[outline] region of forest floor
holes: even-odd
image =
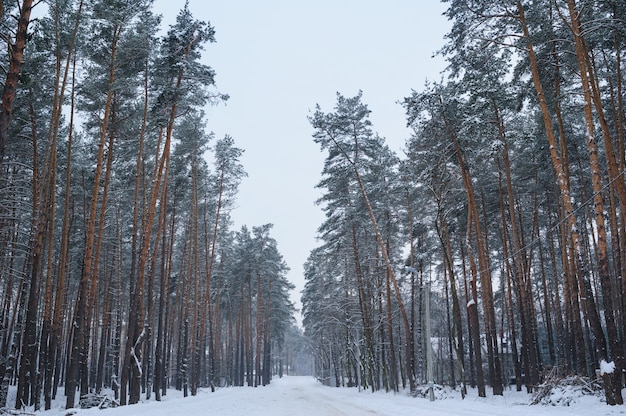
[[[322,386],[311,377],[286,376],[281,379],[275,378],[269,386],[256,388],[244,387],[218,389],[215,393],[203,389],[194,397],[183,398],[181,392],[171,390],[160,403],[153,400],[134,405],[101,410],[97,408],[64,410],[62,401],[58,401],[50,411],[33,412],[26,409],[24,413],[13,413],[42,416],[172,416],[176,415],[195,416],[207,415],[236,416],[252,415],[257,416],[317,416],[402,415],[417,414],[424,416],[456,415],[461,416],[484,416],[488,415],[519,416],[534,415],[601,416],[626,415],[626,405],[611,407],[602,402],[598,395],[573,395],[568,405],[528,405],[533,399],[528,393],[506,390],[504,396],[493,396],[488,394],[486,398],[478,398],[475,390],[470,390],[463,401],[457,391],[438,391],[436,400],[432,402],[424,398],[409,397],[407,393],[394,393],[359,391],[355,388],[334,388]]]

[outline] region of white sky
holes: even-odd
[[[315,185],[319,182],[325,156],[311,137],[313,131],[307,119],[318,102],[326,113],[333,111],[337,91],[348,98],[363,90],[363,100],[370,108],[374,130],[384,137],[393,150],[400,152],[409,133],[402,108],[397,102],[410,94],[411,89],[421,90],[426,80],[439,80],[445,62],[439,57],[433,58],[433,53],[443,46],[449,23],[442,15],[446,6],[434,0],[190,0],[189,7],[195,18],[210,22],[215,29],[217,43],[208,45],[204,53],[204,61],[216,70],[218,90],[231,96],[228,103],[209,110],[208,128],[219,138],[227,134],[233,137],[237,146],[245,150],[242,162],[249,176],[241,185],[237,208],[233,215],[236,230],[245,224],[250,227],[270,223],[275,224],[272,234],[291,271],[288,277],[296,286],[291,298],[300,310],[300,293],[304,285],[302,266],[316,243],[316,230],[325,218],[314,202],[320,194]],[[163,28],[170,26],[185,1],[156,0],[154,10],[163,15]]]

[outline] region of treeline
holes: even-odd
[[[231,137],[215,138],[207,130],[203,108],[228,99],[215,86],[215,71],[200,60],[203,49],[215,40],[215,29],[207,22],[193,18],[186,3],[164,36],[159,35],[161,17],[151,12],[152,0],[60,0],[43,3],[28,0],[0,2],[2,35],[9,45],[0,52],[5,72],[0,127],[0,406],[49,408],[56,395],[65,393],[67,408],[78,405],[79,396],[109,388],[122,405],[145,399],[160,399],[170,386],[195,395],[199,388],[232,385],[263,386],[298,358],[284,352],[286,337],[297,339],[288,292],[294,287],[286,280],[287,269],[268,225],[233,231],[230,216],[240,181],[246,176],[240,161],[242,152]],[[15,403],[6,403],[11,385],[16,385]],[[38,19],[32,19],[32,6],[38,8]]]
[[[324,192],[319,201],[327,216],[319,231],[322,244],[312,252],[306,265],[306,285],[303,298],[305,332],[314,346],[317,376],[330,384],[392,390],[408,387],[414,392],[420,382],[434,381],[455,386],[476,386],[483,397],[488,384],[498,396],[509,383],[532,390],[550,373],[562,376],[572,374],[603,378],[607,404],[623,404],[622,396],[626,325],[626,237],[625,126],[623,57],[626,34],[626,4],[621,1],[450,1],[446,15],[453,25],[442,53],[448,61],[445,80],[425,85],[421,91],[411,91],[402,102],[412,132],[401,158],[392,152],[373,129],[362,96],[346,97],[338,94],[336,107],[329,113],[319,108],[310,118],[315,140],[327,154],[319,186]],[[432,296],[431,339],[425,336],[425,300]],[[434,380],[427,379],[426,350],[434,348]]]

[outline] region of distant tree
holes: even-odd
[[[363,207],[372,227],[376,250],[383,260],[384,270],[393,290],[405,333],[406,344],[405,365],[406,377],[409,381],[411,390],[415,389],[415,371],[413,365],[414,344],[408,317],[389,251],[390,247],[378,225],[384,221],[378,219],[370,195],[378,195],[379,188],[368,189],[366,183],[369,173],[379,167],[390,163],[388,150],[386,158],[376,163],[378,155],[384,153],[384,146],[380,137],[372,132],[369,118],[369,109],[361,101],[361,93],[354,97],[346,98],[338,94],[334,113],[324,113],[319,106],[309,119],[315,131],[313,137],[328,154],[323,174],[327,175],[321,185],[336,189],[348,196],[349,203],[342,206],[343,210],[359,205]],[[373,361],[374,353],[372,326],[373,312],[367,298],[363,270],[360,263],[356,225],[354,215],[348,211],[347,218],[350,222],[352,243],[358,294],[369,357]],[[371,372],[368,376],[373,387],[374,378]],[[363,366],[373,370],[373,362]],[[343,182],[343,186],[336,186],[337,182]],[[328,199],[333,200],[329,192]]]
[[[209,379],[213,389],[218,380],[216,378],[219,371],[217,367],[219,360],[218,354],[220,349],[219,344],[220,318],[214,309],[219,307],[221,294],[219,288],[214,287],[213,278],[220,232],[226,232],[225,227],[220,227],[228,216],[233,206],[239,183],[246,175],[240,160],[243,150],[235,147],[233,138],[227,135],[222,139],[218,140],[214,147],[214,163],[216,172],[209,179],[209,191],[211,198],[215,199],[215,211],[212,224],[206,208],[203,222],[204,226],[205,244],[205,271],[206,275],[205,290],[202,301],[203,315],[200,320],[201,324],[200,339],[204,339],[206,332],[206,327],[208,323],[209,345]],[[211,294],[215,292],[215,299]],[[196,356],[200,357],[199,351]]]

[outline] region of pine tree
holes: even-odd
[[[323,172],[327,177],[320,185],[338,189],[347,194],[348,198],[353,198],[351,191],[359,196],[359,200],[353,200],[343,206],[344,209],[358,204],[362,206],[372,226],[374,239],[378,251],[383,259],[383,264],[390,282],[393,287],[396,301],[400,312],[406,339],[405,369],[411,390],[415,389],[415,369],[411,366],[413,362],[414,344],[406,311],[387,245],[379,227],[379,222],[368,194],[377,190],[366,189],[365,181],[369,170],[376,166],[373,162],[383,147],[381,138],[370,130],[371,123],[368,119],[369,109],[361,101],[361,92],[356,97],[346,98],[338,94],[335,113],[324,114],[318,106],[310,121],[315,130],[314,137],[321,147],[329,152]],[[356,222],[353,214],[348,211],[346,217],[349,221],[349,231],[354,255],[355,273],[357,280],[357,290],[365,334],[367,355],[363,367],[369,370],[368,379],[374,389],[373,363],[374,349],[372,327],[373,312],[368,302],[363,271],[360,264]],[[334,197],[329,194],[327,198],[332,201]],[[344,181],[340,186],[335,183]]]

